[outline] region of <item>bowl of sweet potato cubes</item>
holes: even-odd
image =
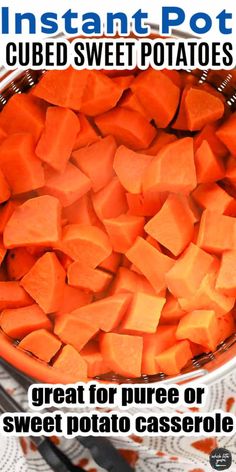
[[[236,120],[233,105],[220,90],[212,86],[212,80],[199,81],[198,74],[177,71],[149,69],[145,71],[92,71],[68,69],[61,71],[47,71],[41,74],[25,88],[8,89],[0,115],[0,355],[19,369],[40,381],[66,383],[96,379],[119,382],[151,381],[172,377],[193,369],[197,359],[208,359],[229,339],[235,341],[236,256]],[[206,78],[219,77],[215,71]],[[22,85],[22,72],[18,80]]]

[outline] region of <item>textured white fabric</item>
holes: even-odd
[[[213,472],[209,464],[209,454],[198,450],[193,443],[202,438],[180,437],[171,437],[167,439],[161,438],[143,438],[142,443],[140,438],[134,437],[129,438],[117,438],[113,440],[113,444],[119,449],[128,451],[127,455],[132,459],[136,472]],[[22,440],[20,445],[19,439],[13,438],[0,437],[0,472],[50,472],[50,470],[38,453],[34,449],[28,440]],[[233,373],[220,382],[214,384],[211,388],[204,411],[211,411],[219,408],[230,412],[236,415],[236,373]],[[101,472],[104,470],[97,467],[86,450],[75,440],[60,440],[60,446],[71,458],[76,464],[80,464],[87,470],[91,472]],[[8,376],[3,370],[0,370],[0,381],[19,402],[26,407],[27,406],[25,394],[19,386],[13,381]],[[229,470],[231,472],[236,472],[236,436],[231,437],[223,437],[217,439],[217,446],[224,447],[230,450],[233,456],[233,464]],[[210,445],[204,442],[202,444],[203,449]],[[155,412],[162,412],[159,408]],[[135,412],[134,408],[131,412]],[[214,438],[211,438],[214,443]]]

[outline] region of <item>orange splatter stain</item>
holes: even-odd
[[[172,456],[171,458],[170,456],[170,460],[174,461],[178,461],[178,457],[176,456]]]
[[[232,409],[235,403],[235,398],[233,397],[229,397],[226,401],[226,412],[230,412]]]
[[[89,472],[97,472],[97,469],[93,468],[92,468],[87,471]]]
[[[160,457],[164,457],[166,454],[165,453],[161,451],[157,451],[156,454],[156,456]]]
[[[30,448],[34,453],[37,449],[37,448],[33,442],[31,440],[30,443]]]
[[[139,444],[143,443],[143,438],[137,436],[133,434],[131,435],[130,436],[130,440],[131,438],[134,442],[139,443],[141,443]]]
[[[88,465],[89,461],[87,460],[89,459],[83,458],[78,462],[77,466],[81,467],[82,468]]]
[[[206,454],[210,454],[213,449],[217,447],[217,442],[215,438],[207,438],[205,439],[199,440],[192,443],[191,445],[196,449]]]
[[[55,436],[51,436],[50,439],[53,444],[57,446],[60,445],[60,439],[59,438]]]
[[[28,450],[28,445],[26,439],[22,437],[19,438],[20,444],[20,445],[24,454],[26,455]]]
[[[188,472],[206,472],[202,469],[193,469]]]
[[[118,449],[119,452],[125,460],[129,463],[131,467],[133,467],[135,466],[137,461],[139,457],[139,455],[137,451],[124,449]]]
[[[199,412],[199,408],[195,407],[190,407],[189,410],[193,412]]]

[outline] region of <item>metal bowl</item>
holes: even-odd
[[[201,381],[208,384],[221,379],[236,367],[236,333],[220,344],[214,353],[203,354],[193,358],[189,364],[185,367],[179,376],[166,378],[164,374],[158,374],[150,376],[145,375],[136,379],[125,379],[114,374],[105,375],[96,379],[122,383],[146,383],[163,381],[166,382],[178,382],[176,383],[189,382],[201,378]],[[34,377],[37,369],[37,365],[41,367],[40,374],[36,373],[39,380],[54,382],[69,383],[69,379],[55,376],[51,367],[43,366],[41,362],[24,353],[20,353],[12,343],[9,338],[7,340],[3,333],[0,333],[0,356],[13,363],[16,367]],[[231,111],[236,110],[236,75],[235,71],[227,71],[195,70],[185,72],[194,75],[198,80],[198,86],[203,86],[207,82],[225,97],[225,105]],[[6,72],[2,67],[0,70],[0,110],[4,107],[9,98],[16,93],[26,92],[38,82],[44,71],[31,71],[33,70]],[[20,354],[21,362],[17,359]]]

